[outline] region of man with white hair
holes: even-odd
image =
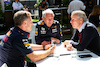
[[[58,45],[61,41],[61,35],[62,33],[60,27],[60,23],[58,21],[54,20],[54,14],[52,10],[48,9],[47,9],[43,11],[42,16],[42,20],[37,23],[35,34],[36,34],[35,37],[37,45],[38,44],[45,45],[50,44],[52,40],[55,40]]]
[[[64,43],[64,45],[68,45],[67,48],[67,50],[72,50],[72,47],[74,47],[78,50],[80,51],[81,50],[87,49],[92,51],[97,54],[100,55],[100,48],[99,35],[97,30],[95,26],[96,25],[94,25],[91,23],[87,21],[87,18],[85,12],[80,10],[76,10],[78,11],[73,11],[71,15],[71,21],[70,22],[73,28],[77,29],[76,30],[72,38],[70,39],[74,41],[70,42],[70,43],[69,45],[67,39]]]

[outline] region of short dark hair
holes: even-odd
[[[15,13],[13,18],[14,20],[15,27],[16,26],[20,26],[24,20],[28,19],[29,17],[30,15],[31,17],[31,13],[27,11],[19,11]]]

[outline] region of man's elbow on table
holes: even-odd
[[[79,51],[83,51],[85,48],[77,46],[76,49]]]

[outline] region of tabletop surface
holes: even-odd
[[[74,67],[72,66],[77,67],[81,67],[79,66],[83,67],[83,66],[85,67],[89,66],[90,67],[95,67],[93,66],[100,67],[99,64],[100,66],[100,57],[92,52],[88,50],[85,49],[84,51],[78,51],[75,49],[74,49],[71,51],[67,51],[67,49],[63,46],[63,42],[61,45],[56,46],[55,53],[55,54],[50,55],[46,58],[37,62],[36,63],[37,67],[68,67],[66,66]],[[80,55],[88,55],[89,54],[93,57],[81,58],[78,56]],[[38,51],[36,52],[40,52],[42,51]]]

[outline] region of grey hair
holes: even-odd
[[[71,15],[71,16],[76,15],[77,15],[79,19],[82,18],[83,18],[83,22],[86,22],[87,21],[87,17],[84,11],[78,10],[74,11],[73,11]]]
[[[46,18],[46,14],[49,13],[53,15],[54,18],[54,13],[51,9],[47,9],[43,11],[42,14],[42,18]]]
[[[27,11],[19,11],[15,13],[13,18],[14,20],[15,27],[16,26],[20,26],[24,20],[27,20],[31,15],[31,13]]]

